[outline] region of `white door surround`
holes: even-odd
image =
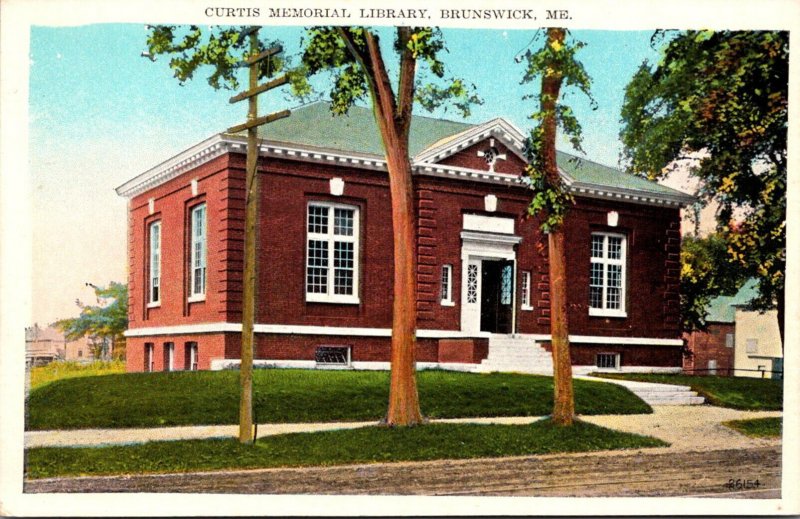
[[[516,284],[517,273],[515,245],[521,242],[521,237],[511,234],[466,230],[461,233],[462,242],[461,325],[461,332],[480,334],[481,302],[481,284],[482,260],[506,260],[511,261],[513,266],[512,277],[513,283]],[[512,320],[511,329],[515,330],[517,290],[512,290],[513,297],[512,304]],[[481,217],[486,220],[493,219],[511,221],[513,230],[513,220],[505,218]],[[501,225],[495,227],[505,226],[505,222],[499,222]],[[465,215],[465,224],[467,224],[466,217],[471,215]]]

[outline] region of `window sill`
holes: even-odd
[[[311,303],[343,304],[351,304],[356,305],[360,304],[359,298],[351,296],[327,296],[316,294],[306,294],[306,303]]]
[[[449,307],[453,307],[455,306],[455,302],[453,301],[442,301],[440,302],[441,306]]]
[[[158,302],[151,302],[147,304],[147,308],[159,308],[161,305],[160,301],[156,301]]]
[[[199,295],[194,295],[189,297],[187,300],[188,303],[192,303],[203,302],[207,299],[205,294],[197,294]]]
[[[521,308],[521,310],[526,311],[531,311],[535,309],[531,306],[527,305],[522,305]]]
[[[589,316],[606,317],[627,318],[627,313],[623,310],[608,310],[592,308],[589,308]]]

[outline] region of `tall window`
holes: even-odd
[[[322,302],[358,303],[358,234],[359,230],[358,211],[356,207],[319,203],[313,203],[308,206],[307,223],[306,301]]]
[[[144,347],[145,349],[144,353],[145,353],[144,357],[145,363],[145,371],[150,372],[154,371],[154,343],[145,343]]]
[[[532,310],[531,301],[531,272],[527,271],[523,271],[522,274],[521,284],[521,288],[520,292],[521,294],[522,310]]]
[[[174,343],[168,342],[164,344],[164,371],[174,371]]]
[[[191,212],[191,243],[190,266],[191,271],[190,280],[190,299],[203,300],[206,290],[206,253],[207,249],[206,230],[206,205],[202,204],[193,208]]]
[[[626,317],[625,304],[625,275],[626,241],[625,236],[617,234],[596,233],[591,235],[591,252],[589,310],[589,315]]]
[[[160,268],[161,246],[161,222],[157,221],[150,224],[149,229],[149,287],[149,304],[154,305],[160,303]]]
[[[198,369],[198,346],[196,342],[187,342],[185,345],[185,369],[193,371]]]
[[[442,265],[441,288],[441,304],[447,306],[453,306],[452,289],[452,265]]]

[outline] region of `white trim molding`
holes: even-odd
[[[342,327],[299,325],[254,324],[255,333],[290,335],[315,335],[369,337],[391,337],[391,328]],[[240,323],[219,322],[188,325],[136,328],[127,330],[124,335],[128,337],[145,337],[165,335],[189,335],[215,333],[241,333],[242,327]],[[663,346],[683,346],[683,341],[679,339],[636,337],[617,337],[570,335],[569,341],[578,344],[642,345]],[[469,333],[457,330],[417,329],[417,338],[491,338],[493,334],[486,332]],[[515,334],[516,337],[522,337],[539,342],[549,342],[552,337],[548,334]]]

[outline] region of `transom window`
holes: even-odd
[[[206,205],[202,204],[193,208],[191,212],[191,249],[190,266],[191,270],[190,283],[190,300],[203,300],[206,292],[206,261],[207,247],[206,214]]]
[[[596,233],[591,236],[590,287],[589,298],[589,314],[597,316],[610,316],[625,317],[625,278],[626,256],[626,239],[624,235],[616,234]]]
[[[161,222],[157,221],[150,224],[149,229],[149,293],[148,304],[155,306],[160,302],[160,267],[161,245]]]
[[[308,206],[307,223],[306,301],[318,302],[358,303],[358,207],[314,202]]]

